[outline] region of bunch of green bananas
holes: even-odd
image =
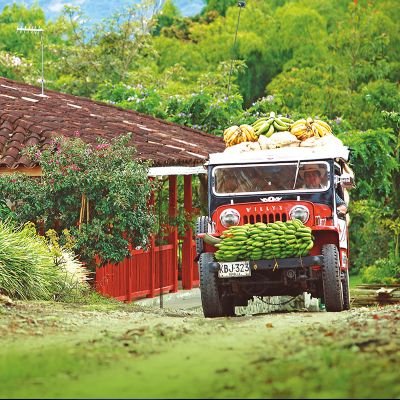
[[[330,126],[324,121],[318,119],[314,119],[310,117],[306,119],[301,119],[296,121],[292,124],[290,128],[290,132],[294,135],[300,140],[303,141],[311,137],[315,137],[317,138],[332,134],[332,130]]]
[[[218,249],[215,254],[216,261],[235,261],[239,259],[243,260],[248,258],[247,245],[249,224],[241,226],[232,226],[227,230],[222,233],[221,238],[221,242],[215,245]]]
[[[235,125],[231,126],[224,131],[223,135],[223,139],[227,147],[229,147],[242,142],[255,142],[259,139],[255,132],[254,128],[250,125],[246,124],[243,124],[239,126]]]
[[[295,219],[286,222],[278,221],[266,224],[261,222],[231,227],[222,234],[222,241],[215,245],[219,250],[214,254],[217,261],[255,260],[306,256],[314,245],[311,232],[311,228],[305,226],[300,220]]]
[[[252,125],[254,129],[257,136],[264,135],[269,138],[273,133],[280,131],[289,131],[291,125],[294,121],[289,118],[281,116],[276,116],[275,112],[270,112],[270,117],[263,117],[256,120]]]

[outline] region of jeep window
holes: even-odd
[[[311,162],[310,161],[297,163],[263,164],[218,166],[213,169],[214,185],[214,193],[217,195],[259,193],[291,192],[296,191],[318,192],[327,190],[329,187],[329,164],[323,161]]]

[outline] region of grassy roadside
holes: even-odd
[[[4,334],[0,340],[0,397],[9,398],[233,398],[398,398],[400,393],[400,374],[397,367],[400,363],[400,343],[398,332],[399,307],[386,307],[356,310],[344,313],[293,313],[207,320],[196,314],[181,314],[129,312],[91,312],[77,308],[71,324],[66,324],[64,314],[58,326],[48,325],[43,331],[43,335],[34,336],[35,326],[29,333],[8,338],[6,347]]]
[[[358,285],[362,284],[361,276],[359,275],[350,275],[349,277],[349,281],[350,289],[352,289],[354,288]]]

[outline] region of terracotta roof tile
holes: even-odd
[[[28,138],[24,143],[25,146],[33,146],[39,144],[40,141],[41,140],[36,137],[32,136]]]
[[[27,130],[33,125],[33,122],[28,120],[27,118],[21,118],[18,122],[18,126],[19,126],[24,129]]]
[[[0,129],[0,136],[6,137],[8,138],[11,133],[11,130],[8,129],[4,127],[3,127],[1,128]]]
[[[7,119],[5,119],[1,121],[1,125],[0,125],[2,129],[7,129],[10,133],[13,129],[13,127],[12,123],[10,123]],[[1,118],[3,118],[3,116],[0,117]]]
[[[7,146],[6,150],[5,150],[7,155],[14,159],[14,161],[19,157],[20,149],[17,148],[13,146]]]
[[[15,158],[10,156],[11,155],[6,155],[2,157],[0,161],[0,167],[2,167],[15,168]]]
[[[12,141],[15,141],[19,143],[23,143],[24,142],[27,135],[27,134],[23,128],[18,127],[15,131],[12,136]],[[23,131],[20,130],[23,129]]]
[[[22,148],[22,144],[21,142],[16,140],[13,137],[13,140],[8,142],[7,147],[7,148],[11,148],[13,147],[19,150]]]
[[[48,145],[53,137],[57,135],[62,135],[73,138],[78,130],[82,139],[88,143],[97,144],[97,138],[112,139],[128,132],[132,133],[131,145],[136,146],[138,158],[152,161],[154,166],[171,165],[201,165],[210,153],[222,151],[225,146],[221,138],[193,129],[129,110],[92,100],[48,90],[43,97],[39,88],[0,77],[0,165],[15,169],[18,165],[32,166],[27,159],[15,153],[22,148],[21,144],[28,146],[33,144]]]
[[[19,165],[21,165],[25,167],[29,167],[31,164],[31,160],[25,156],[21,156],[18,161]]]

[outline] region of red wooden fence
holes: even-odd
[[[95,283],[97,291],[103,295],[115,298],[122,301],[130,301],[145,297],[153,297],[161,293],[177,292],[179,287],[178,276],[178,272],[177,253],[174,249],[174,245],[170,244],[155,247],[153,239],[152,246],[148,251],[140,250],[135,250],[131,251],[131,256],[119,263],[115,264],[107,264],[96,269]],[[194,256],[189,259],[190,256],[195,254],[195,246],[192,240],[190,255],[184,253],[185,243],[183,244],[182,255],[182,289],[190,289],[198,286],[199,282],[197,263],[193,261]]]
[[[96,269],[95,285],[98,292],[106,296],[112,297],[122,301],[131,301],[138,298],[153,297],[162,293],[177,292],[179,288],[178,275],[179,258],[181,266],[181,289],[191,289],[199,285],[198,263],[194,261],[196,253],[192,229],[188,227],[183,238],[182,248],[179,253],[178,228],[175,226],[171,226],[167,239],[169,244],[156,247],[154,238],[151,239],[149,250],[132,250],[129,257],[117,264],[109,264]],[[177,215],[177,176],[169,176],[169,215],[173,220]],[[184,179],[184,205],[185,211],[189,216],[193,212],[192,203],[192,177],[188,174]],[[154,193],[150,202],[154,203]]]

